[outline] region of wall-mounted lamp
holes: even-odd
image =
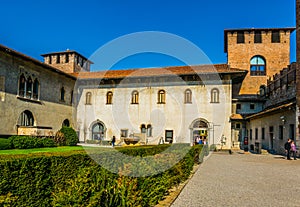
[[[280,116],[280,118],[283,124],[285,124],[286,120],[286,117],[284,116]]]

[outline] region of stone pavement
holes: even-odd
[[[231,155],[227,153],[211,153],[200,166],[194,175],[189,181],[177,198],[170,207],[216,207],[220,206],[229,207],[233,207],[237,206],[242,207],[257,207],[255,206],[264,207],[268,206],[277,207],[300,207],[300,160],[287,160],[278,155],[271,155],[243,154],[235,153]]]

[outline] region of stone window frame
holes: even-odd
[[[91,104],[92,97],[92,93],[90,92],[86,92],[86,96],[84,97],[86,97],[85,104],[87,105],[91,105],[92,103]]]
[[[18,81],[18,88],[17,95],[22,98],[35,100],[39,100],[40,94],[40,83],[38,79],[39,78],[32,78],[35,76],[31,75],[27,76],[23,73],[22,72],[19,76]]]
[[[166,94],[165,90],[159,90],[158,93],[158,98],[157,103],[160,104],[165,104],[166,102]]]
[[[218,88],[213,88],[211,91],[211,103],[221,103],[219,101],[219,97],[220,93]]]
[[[106,103],[107,105],[111,105],[113,102],[113,92],[112,91],[108,91],[106,95]]]
[[[137,90],[133,90],[135,91],[132,91],[131,96],[131,104],[139,104],[139,92]]]
[[[191,104],[192,102],[192,91],[190,89],[186,89],[184,93],[184,103],[187,104]]]

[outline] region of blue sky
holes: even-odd
[[[43,1],[39,0],[21,1],[7,1],[1,0],[1,12],[0,43],[39,60],[42,60],[40,54],[59,51],[63,51],[67,49],[75,50],[88,58],[99,48],[108,42],[121,36],[136,32],[149,31],[158,31],[172,33],[188,40],[199,47],[209,58],[214,63],[227,63],[226,54],[224,53],[223,30],[230,28],[258,28],[295,27],[295,0],[253,0],[249,1],[233,0],[216,0],[212,1],[192,0],[179,1],[173,0],[109,0],[105,1],[99,0],[72,1],[62,0]],[[156,67],[176,65],[183,65],[180,61],[165,55],[151,54],[141,55],[141,54],[126,58],[115,65],[114,68],[127,68]],[[291,37],[291,62],[295,61],[295,31]]]

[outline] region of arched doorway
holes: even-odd
[[[97,122],[93,124],[92,127],[92,140],[104,140],[105,138],[105,133],[106,129],[104,124],[101,122]]]
[[[192,122],[190,129],[191,129],[192,138],[191,136],[192,141],[194,144],[199,143],[203,143],[208,140],[208,122],[206,120],[202,119],[198,119]]]

